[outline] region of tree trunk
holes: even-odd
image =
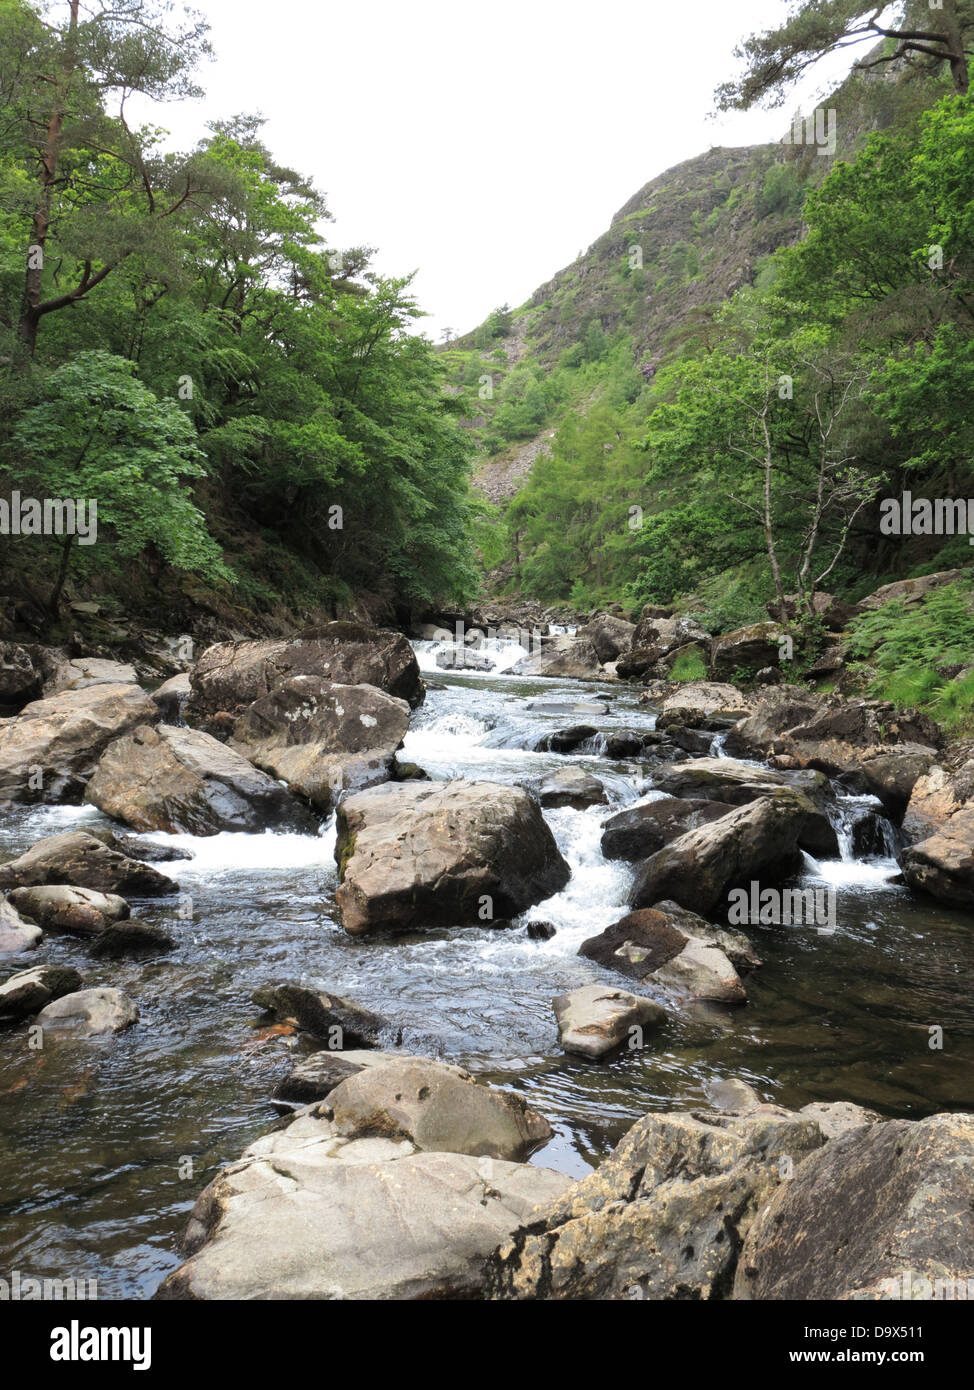
[[[70,564],[73,536],[65,536],[57,578],[49,602],[49,611],[53,620],[57,622],[60,612],[60,601]]]

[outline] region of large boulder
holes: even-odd
[[[397,632],[370,628],[354,622],[333,622],[292,640],[265,640],[218,644],[204,651],[191,674],[193,692],[184,712],[190,723],[199,724],[222,716],[224,721],[238,718],[247,707],[271,692],[287,678],[302,675],[314,677],[325,683],[344,685],[371,685],[414,706],[422,702],[424,689],[415,655],[407,639]]]
[[[118,1033],[133,1025],[139,1018],[138,1008],[131,999],[120,990],[112,988],[93,988],[63,995],[45,1006],[37,1015],[34,1022],[43,1029],[45,1034],[71,1038],[85,1038],[108,1033]]]
[[[324,1099],[345,1081],[369,1068],[411,1063],[426,1064],[431,1059],[398,1052],[375,1049],[368,1050],[354,1048],[342,1051],[326,1048],[298,1059],[289,1074],[276,1087],[272,1099],[288,1105],[304,1105]],[[470,1073],[459,1067],[439,1062],[440,1070],[449,1070],[461,1079],[472,1080]]]
[[[365,1068],[342,1082],[327,1097],[335,1132],[348,1138],[366,1135],[408,1140],[425,1151],[473,1154],[508,1160],[521,1160],[554,1134],[547,1120],[529,1108],[522,1097],[481,1084],[436,1061],[417,1059],[398,1061],[390,1058],[385,1065]]]
[[[665,796],[651,802],[628,808],[612,816],[604,822],[601,843],[602,855],[608,859],[638,860],[647,858],[682,834],[727,815],[732,808],[730,804],[704,799],[684,799],[673,796]]]
[[[487,1297],[494,1300],[653,1301],[714,1300],[729,1297],[741,1243],[757,1214],[804,1156],[823,1145],[823,1136],[816,1121],[766,1105],[741,1113],[649,1114],[636,1124],[596,1171],[536,1212],[494,1253],[487,1274]]]
[[[71,659],[63,664],[59,664],[45,683],[43,692],[46,697],[66,691],[79,690],[98,685],[137,682],[136,668],[129,664],[101,658],[84,657]]]
[[[43,938],[42,929],[32,922],[25,921],[4,897],[0,896],[0,959],[18,956],[37,947]]]
[[[741,1254],[733,1291],[733,1298],[751,1300],[868,1300],[913,1298],[934,1296],[941,1280],[966,1298],[974,1269],[974,1114],[936,1114],[920,1121],[890,1120],[847,1130],[796,1167],[792,1180],[779,1187],[749,1229]]]
[[[722,635],[714,639],[711,649],[711,673],[717,679],[733,677],[738,671],[750,677],[764,668],[777,666],[781,657],[781,642],[786,636],[784,629],[774,622],[752,624]]]
[[[566,1176],[539,1167],[461,1153],[426,1152],[411,1138],[340,1134],[330,1117],[329,1102],[300,1111],[288,1126],[253,1143],[240,1160],[223,1169],[197,1200],[181,1247],[187,1261],[168,1276],[154,1297],[158,1299],[229,1300],[415,1300],[470,1299],[482,1295],[486,1258],[540,1204],[548,1202],[573,1184]]]
[[[390,779],[395,754],[409,726],[410,708],[407,702],[369,685],[338,685],[312,675],[295,675],[282,680],[272,691],[255,701],[234,725],[230,748],[273,776],[288,782],[290,789],[324,812],[331,809],[340,791],[364,789]]]
[[[138,728],[108,746],[86,788],[85,799],[116,819],[142,832],[159,831],[209,836],[224,831],[261,831],[268,828],[311,830],[311,817],[278,782],[257,769],[244,757],[203,732],[183,727],[166,726]]]
[[[958,810],[946,820],[943,826],[921,841],[903,851],[901,862],[904,877],[910,886],[950,905],[968,909],[974,908],[974,802]]]
[[[48,965],[41,965],[9,977],[0,987],[0,1023],[8,1023],[37,1013],[53,1000],[80,990],[83,983],[81,975],[73,968]]]
[[[42,885],[69,885],[127,897],[148,897],[172,895],[178,892],[178,884],[148,865],[127,857],[86,832],[74,831],[42,839],[16,858],[0,866],[0,888],[9,889]]]
[[[445,783],[407,783],[382,785],[347,798],[339,807],[336,855],[341,873],[337,901],[343,927],[353,936],[378,929],[403,930],[442,925],[471,925],[514,916],[564,888],[571,874],[535,801],[523,789],[485,782],[454,781]]]
[[[666,1011],[656,1001],[607,985],[588,985],[558,996],[553,1001],[561,1044],[565,1051],[593,1059],[598,1059],[617,1051],[635,1038],[641,1040],[644,1029],[658,1027],[666,1020]]]
[[[151,693],[151,697],[159,710],[162,721],[167,724],[179,725],[183,723],[183,712],[192,692],[189,672],[181,672],[164,682]]]
[[[31,920],[47,932],[62,933],[84,937],[98,936],[110,925],[127,919],[130,915],[130,905],[120,896],[64,885],[48,885],[16,888],[9,895],[9,902],[17,911]]]
[[[753,969],[761,963],[742,934],[714,927],[676,904],[664,902],[653,908],[637,909],[582,945],[577,953],[646,984],[656,984],[680,993],[713,1002],[733,1004],[746,1002],[746,991],[732,957],[744,968]]]
[[[631,646],[635,629],[635,625],[625,620],[607,613],[601,613],[577,631],[577,639],[591,643],[595,650],[599,660],[603,665],[616,659]]]
[[[558,637],[542,644],[541,650],[520,660],[513,669],[513,674],[576,679],[581,680],[604,680],[610,678],[602,667],[596,647],[590,640],[578,637]]]
[[[604,785],[597,777],[574,765],[558,769],[532,784],[530,788],[536,796],[540,805],[546,808],[569,807],[580,810],[592,805],[607,803],[608,797]]]
[[[902,580],[885,585],[860,601],[859,610],[872,611],[891,601],[897,601],[909,607],[915,606],[933,590],[956,581],[965,575],[968,571],[957,569],[925,575],[918,578]]]
[[[662,731],[672,726],[709,727],[718,728],[726,726],[727,722],[739,719],[746,713],[746,699],[736,687],[725,682],[687,682],[663,700],[656,726]]]
[[[649,907],[662,900],[671,900],[703,917],[715,909],[731,888],[754,881],[781,879],[800,866],[798,842],[810,814],[810,802],[800,794],[783,788],[779,793],[738,808],[725,817],[679,837],[650,858],[638,871],[629,901],[634,908]]]
[[[16,717],[0,721],[0,802],[55,802],[80,799],[86,784],[108,744],[137,726],[156,722],[160,713],[150,697],[135,684],[97,684],[30,703]]]

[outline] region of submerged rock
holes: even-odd
[[[151,955],[171,950],[175,945],[174,939],[157,926],[138,920],[127,920],[110,924],[94,938],[91,944],[91,954],[100,958],[116,959],[121,957]]]
[[[17,858],[0,866],[0,888],[30,887],[44,885],[67,885],[92,889],[96,892],[131,897],[169,896],[178,892],[178,885],[158,871],[111,848],[91,834],[75,831],[41,839]]]
[[[666,1011],[656,1002],[607,985],[588,985],[556,997],[553,1002],[561,1043],[565,1051],[596,1059],[616,1051],[634,1038],[641,1038],[643,1028],[660,1026],[667,1019]]]
[[[339,808],[336,851],[341,881],[336,897],[344,929],[353,936],[379,929],[398,931],[438,925],[475,925],[495,919],[512,917],[564,888],[571,874],[535,801],[523,789],[486,782],[386,784],[347,798]]]
[[[311,817],[279,783],[252,765],[247,759],[203,732],[183,727],[138,728],[108,747],[86,789],[85,799],[109,815],[143,832],[158,831],[208,836],[225,831],[261,831],[267,828],[312,830]]]
[[[388,1020],[342,996],[298,985],[262,986],[252,995],[254,1003],[280,1021],[294,1020],[299,1028],[328,1042],[330,1047],[339,1050],[376,1047],[382,1031],[390,1031],[392,1026]]]

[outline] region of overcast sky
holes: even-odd
[[[429,315],[423,329],[438,341],[446,327],[468,332],[502,301],[517,305],[605,231],[614,213],[651,177],[715,145],[743,145],[781,138],[797,105],[807,110],[854,59],[847,53],[826,61],[783,110],[709,119],[714,86],[734,72],[733,47],[746,33],[771,26],[787,10],[783,0],[597,0],[580,5],[568,0],[352,0],[196,0],[210,21],[217,59],[200,73],[206,100],[167,107],[158,115],[181,147],[195,143],[207,119],[258,110],[266,117],[265,140],[281,161],[299,169],[326,192],[335,221],[327,230],[331,245],[372,244],[382,273],[418,272],[414,290]]]

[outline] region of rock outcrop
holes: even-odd
[[[167,896],[178,892],[178,884],[148,865],[127,857],[86,832],[76,831],[42,839],[16,858],[0,866],[0,890],[45,885],[68,885],[126,897]]]

